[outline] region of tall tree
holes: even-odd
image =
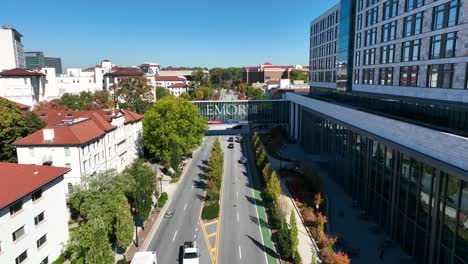
[[[281,193],[281,184],[275,172],[276,171],[273,171],[270,176],[267,182],[266,186],[266,190],[265,190],[267,197],[273,201],[276,201],[279,197]]]
[[[294,69],[290,72],[289,76],[291,80],[304,80],[302,81],[307,82],[308,80],[308,73],[307,71],[303,71],[298,69]]]
[[[68,106],[64,105],[60,103],[60,100],[53,100],[49,102],[45,101],[42,101],[35,105],[34,108],[35,111],[47,111],[51,110],[58,111],[64,111],[69,110]]]
[[[251,86],[249,87],[248,88],[246,94],[249,99],[252,100],[261,100],[266,98],[265,94],[261,88],[258,88]]]
[[[99,219],[92,220],[85,224],[87,227],[84,232],[88,232],[88,236],[89,242],[85,255],[86,264],[87,263],[113,264],[115,261],[115,255],[111,248],[105,229],[103,226],[104,225],[102,220],[98,218]]]
[[[0,161],[15,162],[17,160],[15,148],[12,144],[13,142],[22,138],[44,127],[44,123],[33,113],[27,113],[22,116],[20,108],[15,103],[4,98],[0,97]]]
[[[109,92],[107,91],[95,91],[92,97],[93,102],[98,105],[100,109],[107,109],[112,108],[114,103],[113,104],[112,98]]]
[[[149,101],[153,100],[152,88],[145,77],[129,77],[123,79],[117,84],[111,85],[110,90],[112,91],[115,103],[142,114],[148,109],[150,105]]]
[[[204,71],[200,69],[201,70],[197,70],[193,71],[191,75],[192,81],[193,82],[195,83],[195,87],[202,86],[207,87],[211,87],[211,82],[208,74]]]
[[[198,115],[198,107],[186,100],[173,97],[166,97],[157,102],[145,115],[143,119],[143,128],[145,145],[152,154],[162,158],[166,161],[170,161],[172,149],[171,144],[177,143],[181,153],[188,154],[197,146],[201,143],[207,127],[207,119]]]
[[[170,95],[170,93],[163,87],[156,87],[156,100],[160,100],[165,97]]]
[[[143,160],[136,160],[129,168],[124,171],[124,175],[126,175],[133,178],[135,184],[128,194],[127,198],[128,197],[132,206],[137,210],[138,214],[141,219],[145,220],[147,219],[152,208],[152,197],[155,190],[156,185],[154,172],[148,167],[144,164]]]
[[[295,215],[294,211],[291,210],[290,217],[290,230],[289,234],[290,238],[290,242],[291,252],[293,253],[293,257],[296,261],[297,257],[296,254],[298,254],[298,229]]]
[[[114,199],[116,200],[116,209],[115,207],[116,212],[115,219],[114,230],[116,238],[116,242],[120,247],[125,248],[132,242],[133,234],[133,220],[130,209],[130,206],[124,194],[120,191],[115,193]]]

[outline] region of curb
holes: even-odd
[[[169,198],[161,210],[148,235],[146,239],[141,247],[139,251],[146,251],[148,247],[151,240],[150,238],[153,238],[167,210],[173,199],[173,195],[170,195]],[[186,167],[185,165],[184,170],[181,175],[178,182],[175,185],[175,187],[174,194],[177,190],[179,185],[184,178],[193,160],[193,156],[197,155],[201,148],[201,145],[203,145],[204,141],[204,139],[202,143],[194,152],[193,153],[192,158],[188,161]]]

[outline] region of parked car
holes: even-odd
[[[234,126],[233,125],[232,129],[241,129],[242,127],[243,126],[239,124]]]
[[[229,137],[228,140],[228,142],[233,142],[233,137]]]
[[[234,144],[233,143],[229,143],[227,147],[227,148],[232,149],[234,148]]]
[[[241,157],[241,160],[240,158],[238,162],[241,164],[247,164],[247,159],[245,157]]]

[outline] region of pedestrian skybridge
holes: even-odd
[[[222,100],[218,101],[191,101],[199,107],[199,114],[207,118],[210,125],[211,124],[226,124],[245,123],[256,124],[289,123],[289,115],[290,109],[288,100]]]

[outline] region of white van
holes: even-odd
[[[157,264],[157,256],[155,251],[144,251],[140,252],[136,252],[130,264]]]

